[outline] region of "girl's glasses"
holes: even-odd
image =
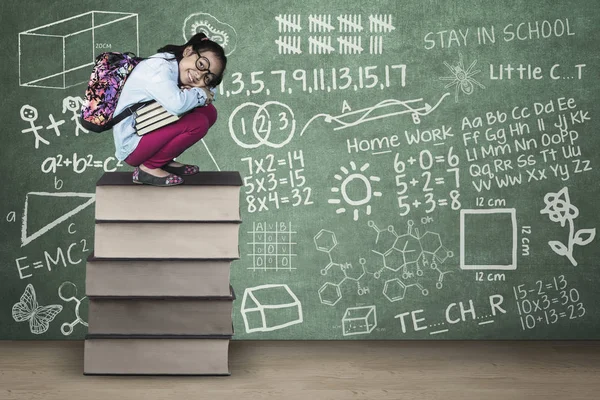
[[[200,71],[206,71],[206,74],[204,76],[204,83],[209,87],[215,87],[220,83],[218,78],[215,74],[210,71],[210,61],[205,57],[199,54],[198,53],[198,58],[195,63],[196,67]]]

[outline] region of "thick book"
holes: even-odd
[[[136,118],[144,119],[144,116],[147,117],[155,112],[161,112],[161,108],[164,109],[157,101],[153,101],[149,102],[145,105],[137,110],[136,109],[135,115],[136,113]]]
[[[178,115],[170,113],[161,105],[157,102],[153,102],[137,110],[135,114],[135,125],[136,133],[141,136],[157,129],[175,122],[181,118],[186,113]]]
[[[136,185],[132,181],[130,172],[107,172],[96,182],[96,193],[95,218],[99,220],[146,220],[231,221],[240,219],[240,192],[242,184],[240,173],[236,171],[202,171],[197,174],[185,177],[184,184],[166,188],[147,185]]]
[[[153,296],[228,296],[230,292],[230,269],[233,259],[186,259],[182,260],[164,259],[135,259],[97,258],[93,252],[87,259],[86,268],[86,295],[91,296],[130,296],[134,297]]]
[[[232,317],[234,294],[232,289],[228,296],[195,297],[102,297],[88,296],[89,311],[88,316],[88,334],[110,334],[133,335],[140,334],[163,335],[233,335],[233,321]]]
[[[94,254],[100,258],[162,258],[185,259],[193,258],[214,259],[239,259],[239,248],[238,241],[240,221],[146,221],[142,222],[134,221],[116,221],[96,220],[94,240]]]
[[[167,336],[157,337],[145,335],[133,336],[107,335],[87,335],[85,339],[84,348],[84,375],[230,375],[229,364],[229,344],[232,336]]]

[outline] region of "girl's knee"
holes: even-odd
[[[209,127],[211,127],[217,120],[218,116],[218,112],[216,108],[213,104],[209,104],[208,106],[204,107],[205,111],[205,114],[207,118],[209,123]]]
[[[130,155],[124,160],[123,161],[127,164],[132,167],[137,167],[142,164],[143,161],[136,160],[135,158]]]
[[[190,113],[177,122],[178,126],[182,133],[195,136],[204,136],[210,128],[216,121],[217,117],[217,113],[216,109],[212,104],[207,106],[199,107],[195,109]]]

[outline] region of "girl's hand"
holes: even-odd
[[[200,88],[196,88],[203,90],[206,96],[206,100],[204,105],[206,105],[211,104],[214,100],[216,89],[211,90],[207,88],[202,87]],[[193,88],[193,87],[185,85],[180,86],[181,91],[182,90],[188,90]]]
[[[213,102],[214,98],[214,92],[213,92],[209,89],[203,87],[199,89],[201,89],[205,92],[206,96],[206,97],[205,105],[211,104]]]

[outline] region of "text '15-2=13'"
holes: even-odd
[[[543,325],[553,325],[562,321],[567,321],[581,318],[586,315],[586,310],[582,301],[578,290],[573,287],[569,287],[569,283],[563,274],[552,278],[547,281],[539,280],[533,285],[521,284],[513,287],[514,296],[517,303],[517,307],[522,330],[530,330]]]

